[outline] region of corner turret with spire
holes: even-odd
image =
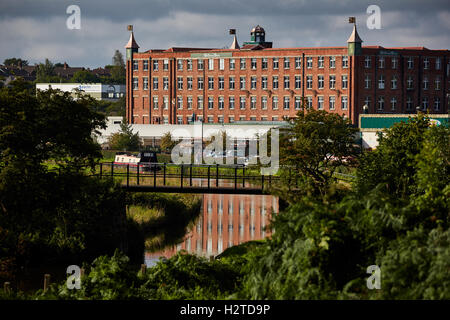
[[[133,27],[132,25],[128,25],[127,29],[131,32],[129,40],[125,47],[126,49],[126,59],[128,60],[132,60],[132,55],[133,53],[137,53],[139,47],[136,41],[135,40],[133,31]]]
[[[362,41],[358,34],[356,26],[356,18],[354,17],[350,17],[349,19],[349,23],[353,23],[353,29],[352,33],[348,39],[347,41],[348,47],[348,55],[350,56],[361,55],[362,51]]]

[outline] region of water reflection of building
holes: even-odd
[[[197,221],[194,227],[186,236],[183,242],[160,253],[146,255],[146,260],[163,256],[168,258],[173,255],[178,251],[183,250],[203,256],[214,256],[219,254],[229,247],[253,240],[257,240],[269,237],[272,232],[265,227],[269,224],[272,213],[278,213],[278,198],[270,195],[243,195],[213,194],[205,194],[203,197],[203,212]]]

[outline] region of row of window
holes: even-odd
[[[260,97],[258,106],[258,100],[256,96],[253,96],[248,99],[244,96],[240,96],[238,100],[233,96],[229,96],[228,99],[221,97],[216,98],[212,97],[207,97],[207,108],[210,110],[215,109],[217,102],[217,108],[220,110],[226,109],[233,110],[238,107],[242,110],[247,109],[247,101],[249,101],[251,110],[259,109],[263,110],[267,110],[269,105],[269,98],[266,96]],[[285,110],[290,110],[291,106],[291,101],[293,100],[295,110],[300,110],[302,106],[302,100],[300,96],[296,96],[292,100],[290,96],[285,96],[281,98],[277,96],[272,96],[270,101],[272,110],[278,110],[282,102],[282,108]],[[181,95],[176,100],[176,106],[178,110],[182,110],[184,107],[184,102],[186,102],[186,108],[189,110],[194,108],[194,101],[193,97],[187,97],[185,101]],[[163,96],[163,101],[160,101],[158,96],[154,96],[152,102],[153,109],[157,110],[160,108],[168,110],[169,100],[167,96]],[[337,101],[335,96],[328,96],[328,110],[335,110],[337,106]],[[340,106],[341,110],[347,110],[348,106],[348,97],[344,95],[340,97]],[[325,105],[325,96],[317,96],[317,107],[319,110],[323,110]],[[203,109],[204,103],[203,96],[197,96],[196,107],[198,109]],[[313,96],[307,96],[305,101],[308,107],[313,108]]]
[[[385,89],[386,87],[385,85],[386,79],[385,75],[378,75],[378,89]],[[398,78],[396,75],[392,75],[390,82],[390,89],[398,89]],[[414,89],[414,76],[407,76],[406,83],[406,89]],[[422,83],[422,90],[426,90],[430,89],[430,82],[428,76],[423,76]],[[370,89],[371,87],[372,75],[365,75],[364,84],[364,89]],[[434,80],[434,90],[441,90],[441,76],[436,76]]]
[[[291,76],[285,76],[281,79],[277,76],[272,76],[272,85],[271,89],[279,89],[279,82],[282,81],[284,89],[291,89]],[[329,89],[336,89],[337,80],[335,75],[331,75],[328,77]],[[317,89],[324,89],[325,85],[325,76],[319,75],[317,78]],[[230,76],[228,79],[228,89],[233,91],[236,87],[236,77]],[[258,79],[255,75],[250,78],[250,90],[256,90],[258,86]],[[239,79],[239,90],[246,90],[247,81],[247,77],[241,76]],[[268,88],[268,76],[262,76],[260,80],[260,88],[264,90]],[[313,89],[313,75],[306,75],[306,89]],[[341,89],[348,89],[348,75],[341,75]],[[186,90],[193,90],[194,77],[186,77]],[[301,89],[301,76],[294,76],[294,80],[293,89]],[[221,90],[225,90],[225,77],[220,76],[217,81],[218,89]],[[159,90],[159,77],[152,77],[152,90]],[[183,77],[177,77],[177,90],[183,90],[185,82]],[[208,77],[208,90],[215,90],[215,77]],[[197,89],[201,91],[204,87],[204,77],[197,77]],[[169,86],[169,81],[168,77],[163,77],[163,81],[162,86],[163,90],[168,90]],[[139,90],[139,77],[133,77],[133,90]],[[143,90],[148,90],[149,88],[148,77],[143,77]]]
[[[431,59],[428,57],[424,57],[422,60],[422,65],[424,70],[428,70],[431,69]],[[377,58],[378,63],[377,67],[381,69],[386,68],[386,58],[382,56]],[[372,56],[365,56],[364,61],[364,68],[372,68]],[[406,61],[406,65],[408,69],[414,69],[414,57],[407,57]],[[397,69],[398,67],[399,59],[396,57],[391,57],[391,69]],[[435,70],[441,70],[441,57],[435,57],[434,62]]]
[[[258,69],[259,64],[262,69],[268,69],[270,64],[273,70],[277,70],[281,67],[285,69],[290,69],[292,60],[294,63],[294,69],[301,69],[302,61],[302,57],[296,57],[292,58],[286,57],[283,58],[230,58],[226,59],[222,58],[216,59],[213,58],[207,59],[208,70],[214,70],[218,63],[218,70],[225,70],[225,61],[228,60],[228,70],[235,70],[237,62],[238,60],[240,70],[245,70],[247,67],[247,60],[249,60],[249,65],[250,69]],[[176,63],[178,72],[185,69],[189,71],[193,70],[193,59],[178,59]],[[319,56],[317,59],[317,68],[325,68],[325,56]],[[336,68],[336,57],[331,55],[328,59],[328,68]],[[348,68],[348,56],[341,56],[341,68]],[[313,57],[305,57],[307,69],[313,69]],[[197,63],[197,70],[204,70],[205,61],[202,59],[196,59]],[[152,60],[152,71],[158,71],[159,69],[160,60]],[[162,67],[165,72],[169,69],[169,59],[163,59]],[[138,60],[133,60],[133,71],[139,71],[139,64]],[[143,60],[143,70],[148,72],[149,66],[149,60]],[[217,60],[217,64],[214,62]]]
[[[376,101],[377,109],[380,111],[385,110],[386,106],[384,105],[389,102],[390,110],[395,111],[397,108],[398,102],[396,97],[392,97],[390,101],[386,102],[384,96],[379,96]],[[409,95],[406,99],[406,110],[412,111],[415,108],[412,96],[411,98]],[[421,106],[423,110],[428,110],[430,106],[429,97],[423,97],[421,102]],[[435,97],[433,101],[433,107],[435,111],[439,111],[441,108],[441,100],[439,97]],[[371,105],[371,97],[367,96],[364,101],[365,105],[367,105],[370,109]]]

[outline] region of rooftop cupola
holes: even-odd
[[[265,39],[265,32],[264,28],[259,25],[258,25],[252,29],[250,35],[251,33],[251,41],[249,42],[244,42],[244,45],[259,45],[266,48],[272,48],[272,42],[266,42]]]

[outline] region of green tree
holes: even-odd
[[[7,58],[9,59],[5,59],[3,63],[6,66],[16,66],[16,67],[20,65],[21,64],[23,66],[28,66],[28,61],[20,58]]]
[[[164,134],[161,139],[160,146],[162,151],[169,152],[174,148],[177,143],[178,142],[174,140],[171,133],[169,132],[168,132]]]
[[[121,84],[125,84],[126,80],[126,71],[125,64],[122,53],[118,50],[116,50],[114,55],[112,59],[112,66],[107,66],[109,69],[111,73],[111,81],[114,83]]]
[[[133,133],[132,126],[124,121],[120,125],[120,131],[111,135],[108,140],[109,145],[111,149],[117,150],[132,151],[138,151],[142,147],[141,140],[138,133]]]
[[[305,111],[304,109],[297,114],[297,117],[290,122],[290,126],[286,129],[281,130],[280,135],[280,164],[285,167],[282,175],[285,185],[294,187],[297,182],[304,192],[314,195],[325,195],[329,187],[334,181],[333,175],[340,166],[349,166],[349,159],[357,155],[358,149],[355,144],[355,135],[358,130],[352,126],[349,121],[337,114],[324,111],[311,110]]]
[[[52,82],[51,80],[54,75],[55,77],[54,67],[53,63],[48,59],[46,58],[44,63],[41,63],[36,66],[36,82]]]
[[[94,74],[89,71],[85,70],[78,70],[73,76],[70,81],[76,83],[97,83],[99,82],[99,78]]]

